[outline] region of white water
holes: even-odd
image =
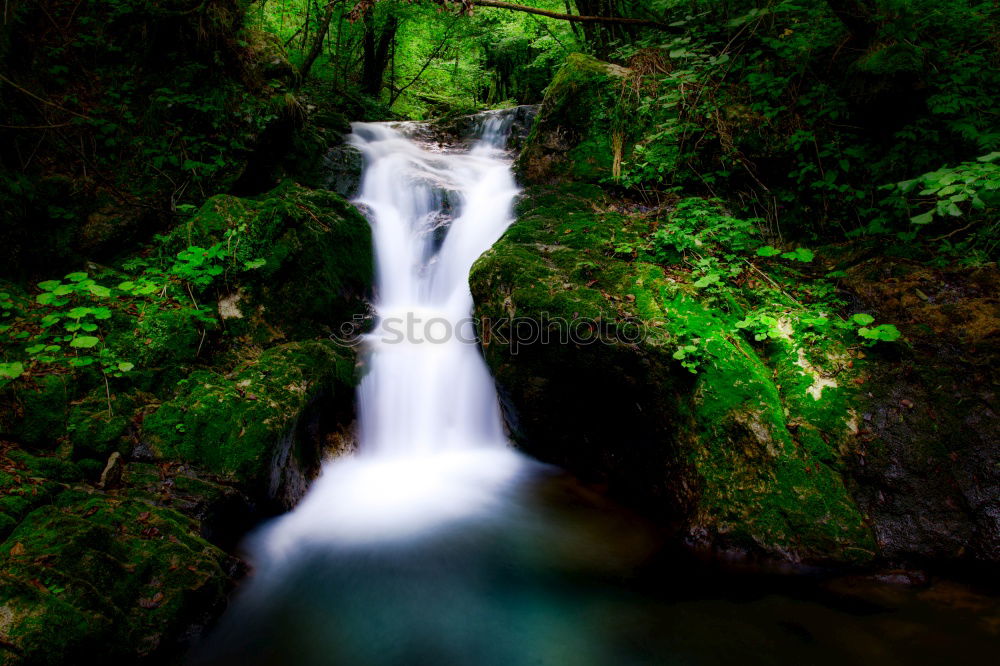
[[[375,329],[364,338],[365,373],[358,391],[360,452],[354,457],[328,463],[300,505],[261,533],[253,546],[257,567],[279,564],[303,547],[316,544],[345,545],[411,538],[448,523],[479,515],[496,506],[504,486],[517,477],[523,460],[508,447],[493,381],[480,354],[471,315],[473,303],[467,280],[472,263],[500,237],[512,220],[512,203],[518,192],[503,146],[509,124],[502,115],[493,115],[484,122],[480,139],[468,153],[433,152],[403,135],[408,125],[354,123],[350,142],[363,152],[365,166],[357,204],[368,212],[373,234],[377,271]]]

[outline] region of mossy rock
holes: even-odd
[[[287,343],[270,349],[225,375],[209,370],[195,371],[178,385],[176,395],[143,419],[140,448],[157,458],[188,461],[237,484],[255,495],[281,499],[286,492],[297,493],[300,484],[295,467],[297,462],[306,468],[315,467],[319,446],[308,432],[316,419],[342,418],[353,409],[354,355],[330,341]]]
[[[611,178],[627,147],[629,130],[626,111],[621,105],[628,70],[616,65],[602,62],[584,54],[575,53],[570,55],[549,86],[517,163],[517,170],[522,177],[533,183],[547,183],[568,177],[574,180],[594,183]]]
[[[0,433],[32,446],[54,449],[65,434],[70,402],[74,399],[79,388],[70,374],[54,373],[33,377],[29,380],[20,380],[4,388],[0,398]]]
[[[309,336],[329,332],[365,309],[364,298],[370,288],[373,272],[370,228],[364,217],[342,197],[332,192],[308,189],[287,180],[274,190],[256,199],[219,195],[211,198],[191,220],[172,234],[172,243],[178,250],[193,245],[208,247],[215,243],[231,242],[236,270],[242,269],[244,262],[264,260],[263,266],[239,274],[242,291],[235,290],[222,300],[230,305],[220,311],[228,329],[236,333],[248,332],[258,341]],[[236,232],[231,241],[225,239],[228,229]]]
[[[127,359],[139,369],[139,374],[131,376],[132,382],[148,390],[164,384],[169,385],[174,383],[184,375],[186,369],[198,356],[203,333],[211,331],[213,327],[197,316],[193,308],[169,306],[165,307],[141,307],[135,319],[129,319],[127,328],[117,327],[111,331],[107,339],[107,345],[119,358]]]
[[[223,605],[231,583],[232,559],[197,535],[195,523],[179,513],[141,501],[80,493],[65,493],[57,504],[42,507],[30,513],[0,547],[5,575],[0,583],[0,638],[4,643],[2,663],[58,664],[69,663],[124,663],[155,653],[178,652],[189,631],[201,625]]]
[[[997,463],[997,443],[1000,439],[1000,412],[996,405],[996,387],[1000,382],[1000,307],[995,296],[1000,290],[1000,273],[995,266],[941,268],[903,259],[880,257],[865,259],[848,268],[844,284],[881,320],[897,322],[907,344],[898,348],[872,350],[872,361],[866,373],[859,408],[861,428],[849,460],[853,491],[860,505],[870,514],[881,551],[898,560],[947,562],[965,570],[977,564],[995,567],[1000,560],[1000,467]]]
[[[5,443],[0,446],[0,538],[4,538],[31,511],[38,507],[49,503],[66,488],[67,483],[81,480],[81,472],[76,466],[69,462],[53,456],[36,456]]]
[[[534,454],[564,466],[589,479],[610,484],[612,490],[678,526],[696,546],[756,553],[791,560],[860,562],[876,556],[871,532],[842,480],[842,451],[854,435],[852,370],[835,382],[820,379],[815,360],[789,338],[758,347],[729,336],[719,317],[688,282],[687,272],[668,273],[664,268],[615,249],[647,237],[656,220],[612,204],[593,186],[571,184],[552,188],[531,188],[519,204],[518,218],[501,240],[474,264],[470,281],[483,331],[485,356],[497,379],[516,441]],[[678,338],[692,331],[709,341],[697,375],[690,374],[673,356]],[[536,335],[518,335],[518,322],[541,322],[558,318],[577,335],[562,342],[551,333],[547,343]],[[521,339],[519,347],[505,342]]]
[[[215,545],[230,551],[236,548],[240,541],[262,516],[253,500],[233,486],[214,476],[182,462],[160,463],[131,462],[122,466],[121,476],[115,484],[117,496],[138,499],[160,506],[176,510],[197,521],[200,535]]]

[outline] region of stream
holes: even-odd
[[[476,141],[469,148],[445,147],[420,139],[416,123],[355,123],[349,140],[364,156],[363,179],[355,202],[370,219],[376,252],[377,275],[374,328],[359,341],[364,371],[358,391],[359,451],[353,456],[327,462],[306,497],[293,511],[266,524],[250,536],[245,547],[253,570],[224,617],[192,662],[200,664],[495,665],[746,664],[929,664],[993,659],[996,649],[982,607],[959,586],[936,588],[936,595],[892,584],[810,575],[787,576],[736,572],[700,562],[664,546],[659,530],[560,471],[514,451],[506,437],[495,388],[477,343],[467,276],[472,265],[511,225],[517,189],[505,145],[511,116],[493,111],[482,116]]]

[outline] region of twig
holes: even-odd
[[[65,108],[51,101],[45,99],[39,96],[27,89],[14,82],[0,73],[0,80],[7,83],[16,89],[44,104],[48,105],[73,115],[87,120],[91,120],[91,118],[83,114]]]
[[[798,306],[803,307],[801,303],[791,296],[772,278],[761,270],[755,265],[747,259],[743,260],[755,271],[769,282],[783,295]]]
[[[956,234],[968,229],[973,226],[976,222],[972,222],[958,229],[952,231],[944,235],[931,239],[929,241],[933,242],[939,241],[950,237]]]
[[[68,122],[66,123],[43,125],[10,125],[0,124],[0,128],[7,129],[49,129],[68,126],[72,124]]]
[[[102,369],[102,374],[104,378],[108,407],[108,416],[110,419],[113,415],[112,405],[111,401],[109,385],[106,372]]]

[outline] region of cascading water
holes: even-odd
[[[426,529],[486,510],[503,484],[516,477],[524,460],[508,448],[493,382],[479,352],[467,276],[473,262],[500,237],[512,220],[512,202],[518,192],[503,147],[510,120],[496,113],[484,121],[481,138],[468,153],[429,152],[402,134],[404,127],[356,122],[349,140],[364,154],[365,168],[357,204],[368,212],[373,232],[377,270],[375,327],[362,341],[366,368],[359,390],[359,454],[353,458],[329,463],[299,507],[256,539],[258,567],[311,543],[343,544],[411,537]]]
[[[496,155],[504,142],[501,117],[487,120],[483,138],[469,154],[428,153],[392,128],[374,124],[356,124],[350,141],[362,151],[367,166],[357,202],[370,211],[376,251],[378,320],[370,344],[369,370],[362,382],[359,402],[361,450],[366,457],[426,455],[449,451],[504,447],[506,443],[492,380],[479,355],[471,313],[473,304],[467,281],[472,263],[499,238],[512,219],[512,202],[517,190],[508,164]],[[438,242],[442,225],[446,225],[443,242]]]
[[[716,569],[668,559],[649,560],[655,531],[558,472],[513,452],[506,443],[493,384],[476,345],[467,277],[472,264],[506,229],[517,190],[502,148],[511,115],[487,114],[474,147],[460,154],[407,138],[423,129],[413,124],[355,124],[350,141],[362,151],[366,165],[357,203],[368,210],[377,255],[377,316],[373,330],[361,339],[365,371],[359,390],[360,449],[355,456],[328,463],[297,509],[260,529],[246,544],[255,570],[194,662],[237,666],[278,665],[593,666],[663,663],[694,664],[873,663],[863,657],[894,653],[905,657],[899,663],[942,663],[956,646],[936,646],[921,609],[861,618],[812,600],[776,595],[774,583],[765,580],[758,591]],[[976,633],[950,627],[967,653],[995,654]],[[913,643],[915,635],[930,635],[930,642]]]

